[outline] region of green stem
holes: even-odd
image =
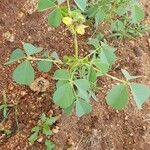
[[[75,56],[78,60],[78,51],[79,51],[78,47],[77,34],[74,28],[74,34],[73,32],[74,40],[74,46],[75,52]],[[69,0],[67,0],[68,13],[71,18],[71,10]]]
[[[57,64],[62,64],[62,61],[60,60],[57,61],[57,60],[48,59],[36,58],[29,56],[31,57],[27,57],[27,60],[38,61],[46,61],[53,62],[58,68],[62,68]]]
[[[69,0],[67,0],[67,4],[68,10],[69,16],[71,11]]]
[[[77,35],[75,30],[74,37],[74,46],[75,52],[75,56],[78,60],[78,50],[79,52],[78,46]]]
[[[118,78],[108,74],[104,74],[108,77],[109,77],[114,80],[124,83],[126,83],[126,81],[124,80],[122,80]],[[102,73],[102,71],[94,67],[93,67],[95,70],[101,73]],[[89,67],[91,66],[87,64]]]

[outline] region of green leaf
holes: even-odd
[[[59,57],[57,53],[55,52],[54,51],[51,55],[51,58],[55,60],[59,60]]]
[[[89,96],[88,92],[90,89],[90,82],[88,80],[82,79],[77,79],[79,80],[75,80],[74,82],[77,87],[78,91],[78,96],[83,99],[88,101],[89,100]]]
[[[23,46],[24,49],[27,55],[31,55],[41,52],[42,48],[38,48],[29,43],[25,43]]]
[[[58,117],[50,117],[49,119],[48,117],[45,123],[49,125],[53,125],[58,119]]]
[[[60,70],[56,70],[53,77],[55,80],[70,80],[71,76],[69,72],[67,70],[63,69],[58,69]]]
[[[105,44],[103,44],[102,47],[100,55],[101,62],[105,64],[109,64],[110,66],[114,64],[116,60],[116,55],[114,54],[115,48],[109,46]]]
[[[93,63],[96,67],[97,68],[102,72],[98,72],[97,75],[97,76],[101,76],[106,74],[109,70],[109,64],[103,63],[102,63],[100,59],[95,59],[93,62]]]
[[[56,145],[49,140],[46,140],[45,142],[46,150],[54,150],[55,146]]]
[[[89,18],[95,17],[96,13],[97,13],[98,7],[96,4],[95,6],[91,6],[90,9],[89,7],[86,13],[87,14]]]
[[[111,26],[111,30],[114,31],[120,31],[124,30],[125,27],[123,22],[119,20],[118,20],[114,22],[113,22]]]
[[[118,16],[122,16],[127,12],[127,8],[126,7],[121,5],[121,6],[118,7],[116,12]]]
[[[56,104],[62,108],[66,108],[70,106],[70,104],[71,106],[74,100],[74,95],[71,84],[69,83],[67,83],[57,89],[54,94],[53,99],[55,103]]]
[[[92,67],[94,66],[90,66],[90,68],[88,72],[88,80],[91,82],[95,82],[97,78],[96,76],[96,72],[94,68]]]
[[[136,79],[141,77],[143,76],[131,76],[128,71],[127,71],[123,69],[121,70],[125,78],[128,80]]]
[[[44,124],[43,127],[43,134],[46,134],[44,135],[49,136],[53,134],[51,130],[50,129],[49,125],[48,124]]]
[[[133,96],[138,108],[140,109],[141,108],[143,103],[147,101],[150,96],[150,88],[147,86],[143,84],[133,83],[130,84],[131,91],[133,95]]]
[[[90,45],[93,45],[96,49],[100,47],[99,39],[95,38],[90,38],[87,43]]]
[[[33,82],[34,78],[34,70],[29,61],[24,61],[24,62],[17,66],[18,67],[14,70],[13,74],[13,78],[17,83],[22,84],[29,85]]]
[[[51,26],[56,27],[60,26],[62,19],[61,9],[59,8],[58,8],[54,10],[49,14],[48,19],[48,24]]]
[[[5,63],[5,65],[8,65],[14,62],[24,58],[26,57],[24,53],[19,49],[17,49],[13,51],[8,62]]]
[[[91,105],[87,102],[83,100],[79,100],[77,101],[76,102],[76,113],[78,117],[80,117],[91,112],[92,110],[92,109]]]
[[[84,79],[78,79],[74,81],[74,82],[78,89],[80,89],[88,91],[90,88],[90,84],[88,80]]]
[[[56,84],[56,88],[58,88],[67,83],[69,81],[63,80],[59,80]]]
[[[65,109],[64,108],[64,112],[66,115],[70,115],[72,113],[74,106],[74,102],[72,105]]]
[[[38,130],[35,131],[37,132],[32,133],[30,137],[29,136],[28,140],[30,144],[34,144],[35,141],[37,141],[39,132],[39,128],[37,126]]]
[[[145,15],[144,12],[144,11],[139,5],[135,4],[132,8],[132,23],[136,23],[134,24],[139,23],[143,20],[144,20]]]
[[[84,11],[87,6],[87,0],[74,0],[77,6],[83,11]]]
[[[101,9],[99,9],[95,16],[95,25],[97,26],[104,21],[105,17],[106,17],[106,13]]]
[[[52,66],[52,62],[51,61],[41,60],[43,61],[39,61],[38,64],[38,70],[42,72],[49,72]]]
[[[128,103],[128,90],[126,85],[122,84],[118,85],[117,85],[112,88],[108,93],[106,99],[107,104],[111,106],[116,109],[120,110],[124,108]]]
[[[55,6],[54,0],[39,0],[38,5],[38,11],[44,11]]]

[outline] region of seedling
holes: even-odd
[[[8,104],[8,100],[5,92],[3,92],[3,98],[2,102],[0,106],[0,110],[3,111],[3,117],[5,120],[8,116],[8,113],[9,107],[13,107],[13,105]]]
[[[46,115],[44,114],[42,114],[39,121],[38,121],[37,125],[33,128],[32,128],[30,137],[28,138],[29,142],[31,145],[35,143],[38,139],[41,134],[45,135],[47,137],[45,138],[50,138],[53,134],[52,130],[50,129],[52,129],[52,125],[56,122],[58,118],[56,117],[46,117]],[[47,150],[53,150],[55,146],[50,140],[46,140],[45,143],[45,144],[47,148]]]
[[[24,51],[17,49],[12,53],[10,59],[6,64],[10,64],[19,60],[22,60],[23,62],[17,66],[13,73],[13,78],[17,83],[22,84],[29,85],[33,82],[35,74],[31,62],[32,61],[36,62],[38,67],[39,71],[49,72],[54,63],[58,68],[54,74],[53,79],[57,81],[56,86],[56,91],[54,92],[53,99],[54,103],[64,109],[66,114],[70,114],[75,108],[77,117],[80,117],[91,112],[92,110],[90,103],[91,98],[97,100],[95,93],[95,89],[97,89],[97,78],[101,78],[103,76],[109,77],[112,79],[117,81],[117,85],[112,88],[107,94],[106,99],[107,104],[111,106],[116,109],[121,110],[127,106],[129,97],[129,93],[131,93],[136,103],[138,108],[141,108],[143,103],[148,100],[150,94],[150,90],[148,86],[140,84],[133,82],[134,79],[141,77],[142,76],[132,76],[125,70],[121,70],[124,76],[124,80],[118,78],[113,76],[108,73],[110,71],[116,60],[116,56],[115,54],[116,48],[109,45],[106,41],[102,41],[98,38],[90,38],[87,44],[91,45],[93,47],[89,54],[84,57],[80,56],[79,50],[80,50],[78,43],[78,35],[83,35],[88,27],[85,13],[90,17],[95,17],[96,15],[95,22],[97,26],[100,22],[101,16],[103,14],[106,16],[108,7],[113,9],[111,15],[107,15],[107,18],[113,18],[112,15],[116,11],[116,7],[122,6],[130,1],[125,1],[123,2],[119,0],[115,1],[112,0],[111,3],[107,1],[94,1],[88,4],[87,0],[74,0],[76,6],[72,8],[68,0],[57,0],[57,2],[52,0],[39,0],[39,3],[38,7],[39,11],[44,11],[48,9],[52,10],[47,18],[50,26],[57,27],[63,22],[72,35],[74,43],[74,55],[68,56],[64,56],[62,62],[55,51],[50,55],[48,51],[43,53],[41,48],[38,48],[29,43],[26,43],[23,45]],[[132,12],[131,16],[132,23],[136,25],[144,19],[144,15],[143,11],[137,2],[131,5]],[[33,136],[34,142],[39,132],[39,127],[32,130],[34,132]],[[122,17],[122,15],[130,13],[128,11],[123,13],[120,17]],[[104,7],[105,2],[107,7]],[[115,4],[115,7],[111,6]],[[98,9],[94,8],[98,6]],[[91,8],[93,11],[89,11]],[[101,11],[103,10],[104,11],[102,14]],[[105,18],[103,16],[103,21]],[[94,10],[97,12],[93,12]]]

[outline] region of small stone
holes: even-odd
[[[52,132],[56,134],[59,132],[59,129],[55,128],[56,129],[52,129]]]
[[[130,136],[133,136],[135,134],[131,133],[130,132]]]
[[[126,115],[125,120],[128,120],[128,116],[127,117]]]
[[[43,141],[43,137],[40,137],[38,140],[39,144],[40,143]]]
[[[21,93],[21,96],[23,96],[27,95],[27,92],[25,91],[21,91],[20,95]]]
[[[14,34],[13,34],[8,31],[4,33],[3,32],[3,36],[7,41],[14,42],[15,38]]]

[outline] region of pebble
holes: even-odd
[[[43,140],[43,137],[41,137],[37,140],[40,144]]]
[[[15,38],[14,34],[13,34],[8,31],[4,33],[3,32],[3,36],[7,41],[14,42]]]
[[[59,127],[57,125],[53,130],[52,128],[52,132],[56,134],[59,132]]]

